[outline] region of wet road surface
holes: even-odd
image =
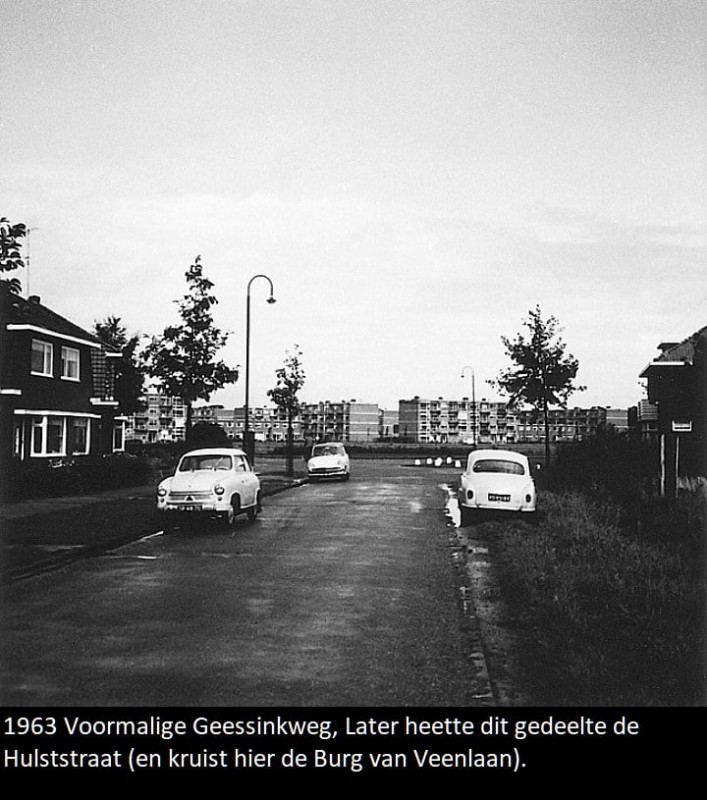
[[[444,485],[457,479],[453,469],[407,468],[393,461],[353,461],[351,481],[300,486],[270,499],[256,523],[239,520],[231,531],[208,527],[149,537],[124,548],[5,588],[2,615],[2,702],[7,705],[224,705],[285,706],[426,705],[457,706],[494,704],[476,623],[465,610],[463,580],[456,562],[454,527],[444,513],[448,495]]]

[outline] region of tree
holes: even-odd
[[[297,394],[304,384],[305,376],[301,362],[301,353],[299,346],[295,344],[293,353],[287,351],[283,366],[276,370],[277,385],[272,389],[268,390],[267,394],[280,411],[287,415],[287,472],[291,477],[294,473],[293,450],[293,420],[300,410],[300,403]]]
[[[26,265],[20,253],[21,244],[20,240],[27,235],[27,226],[21,223],[12,225],[6,217],[1,217],[0,222],[0,272],[11,271]],[[19,295],[21,290],[21,283],[18,277],[0,279],[4,289],[10,293]]]
[[[143,394],[145,377],[144,370],[139,361],[137,350],[140,339],[139,335],[128,336],[126,328],[121,324],[121,318],[114,316],[108,316],[102,321],[94,321],[94,334],[107,345],[121,351],[121,356],[114,359],[115,379],[115,396],[120,404],[120,408],[123,413],[130,415],[142,410],[144,405],[140,398]]]
[[[576,391],[583,391],[585,387],[573,385],[580,363],[570,354],[565,355],[565,344],[559,336],[561,329],[557,320],[553,315],[544,321],[539,304],[523,323],[528,330],[527,337],[520,332],[513,341],[501,336],[507,354],[515,365],[501,372],[498,378],[490,383],[510,396],[510,404],[525,402],[543,414],[545,437],[545,452],[546,466],[550,464],[549,407],[555,405],[565,407],[570,394]]]
[[[211,309],[218,301],[212,293],[213,283],[204,276],[199,255],[185,273],[188,287],[188,293],[178,302],[181,324],[165,328],[161,337],[153,337],[143,354],[148,375],[156,380],[164,393],[182,398],[187,408],[186,433],[191,429],[192,404],[196,399],[208,400],[213,392],[238,379],[238,372],[229,368],[223,361],[216,361],[215,356],[227,341],[228,335],[214,325]]]
[[[207,421],[194,423],[187,436],[187,444],[190,449],[196,449],[210,447],[228,447],[232,446],[232,442],[223,428],[218,423]]]

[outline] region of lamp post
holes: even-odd
[[[471,417],[472,439],[472,446],[476,448],[476,413],[475,390],[475,377],[473,368],[469,366],[463,366],[461,373],[462,379],[466,370],[470,370],[471,374],[472,397],[471,406]]]
[[[259,274],[252,277],[248,283],[247,287],[246,316],[246,353],[245,386],[244,428],[243,439],[244,450],[253,464],[255,447],[254,438],[251,436],[249,428],[249,389],[250,367],[250,296],[251,286],[254,281],[259,278],[265,279],[270,284],[270,295],[267,299],[267,303],[272,304],[276,302],[272,292],[274,292],[272,280],[267,276],[263,274]]]

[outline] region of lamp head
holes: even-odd
[[[267,299],[267,303],[272,304],[276,303],[276,299],[272,295],[268,298]]]

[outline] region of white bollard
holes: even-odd
[[[437,457],[434,463],[435,467],[439,467],[441,466],[443,462],[441,457]]]
[[[426,460],[426,464],[428,465],[432,465],[433,463],[433,459],[431,458],[427,458]]]
[[[461,468],[462,465],[460,460],[456,460],[454,464],[455,468]]]
[[[449,464],[451,464],[453,460],[452,458],[448,456],[446,459],[446,463]]]
[[[416,458],[414,464],[415,462],[415,466],[420,466],[421,464],[421,460],[418,458]]]

